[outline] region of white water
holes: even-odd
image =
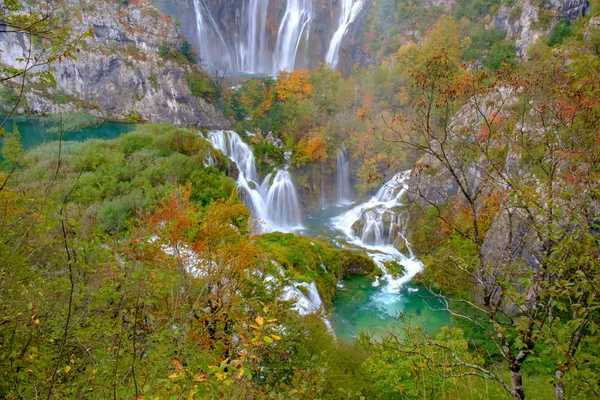
[[[408,177],[408,171],[396,175],[379,189],[376,195],[366,202],[355,207],[341,215],[332,219],[333,226],[344,234],[350,243],[363,248],[375,262],[385,275],[381,278],[387,280],[388,284],[384,286],[378,300],[384,303],[397,301],[395,296],[404,284],[410,281],[422,268],[422,263],[412,256],[408,257],[396,249],[393,244],[396,238],[387,238],[382,234],[385,214],[393,212],[393,208],[402,205],[401,199],[406,190],[404,184]],[[394,261],[405,267],[405,274],[399,277],[392,276],[387,270],[384,263]],[[363,217],[367,220],[361,236],[359,237],[352,226]],[[389,229],[390,234],[396,230]]]
[[[268,0],[249,0],[243,4],[242,15],[242,22],[241,37],[236,37],[236,53],[237,57],[235,69],[241,71],[252,73],[263,73],[268,71],[269,67],[267,55],[267,37],[266,33]]]
[[[255,163],[255,159],[251,147],[245,143],[235,131],[211,131],[208,136],[209,141],[238,165],[239,175],[237,182],[241,197],[259,223],[259,232],[266,232],[276,231],[287,232],[296,231],[302,229],[302,214],[296,191],[287,169],[279,170],[274,174],[267,175],[260,185]]]
[[[346,158],[346,151],[343,147],[338,150],[337,156],[336,173],[337,193],[337,197],[338,205],[347,205],[352,204],[351,196],[350,192],[349,167],[349,162]]]
[[[337,29],[334,34],[330,42],[328,50],[325,59],[325,61],[335,68],[339,61],[339,50],[343,37],[351,23],[356,19],[362,8],[363,4],[363,0],[340,0],[341,6],[341,10]]]
[[[202,62],[210,66],[232,65],[232,58],[229,52],[227,43],[223,34],[218,24],[204,0],[193,0],[196,17],[196,24],[198,40],[200,48],[200,55]]]
[[[210,66],[228,67],[230,71],[276,75],[280,70],[293,71],[308,45],[312,21],[315,16],[313,0],[286,0],[286,5],[277,26],[276,38],[274,30],[267,25],[276,21],[268,21],[273,13],[279,13],[268,0],[244,0],[240,9],[236,10],[235,25],[229,28],[223,26],[223,22],[216,19],[211,9],[211,0],[193,0],[200,54],[203,63]],[[363,8],[364,0],[340,0],[339,17],[324,60],[336,68],[339,61],[339,50],[344,36]]]
[[[310,30],[310,23],[313,17],[312,10],[312,0],[287,0],[286,10],[279,26],[277,37],[277,41],[273,58],[273,74],[281,70],[292,71],[295,67],[297,52],[303,38],[304,37],[307,42]]]

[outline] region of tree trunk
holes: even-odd
[[[523,387],[522,376],[520,368],[516,369],[511,369],[511,376],[513,392],[513,398],[516,400],[524,400],[525,396]]]
[[[562,380],[564,376],[564,372],[561,370],[556,370],[555,377],[556,377],[555,388],[555,396],[556,400],[564,400],[564,384]]]

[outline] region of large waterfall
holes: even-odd
[[[338,63],[340,46],[344,36],[363,8],[364,0],[339,0],[339,10],[331,11],[322,8],[318,27],[313,22],[319,9],[315,7],[312,0],[285,0],[285,8],[282,7],[282,1],[256,0],[242,0],[232,3],[222,3],[209,0],[192,0],[196,22],[196,30],[200,56],[204,65],[210,69],[214,67],[227,68],[231,71],[258,74],[276,75],[280,70],[292,71],[296,68],[316,65],[317,61],[323,60],[335,67]],[[322,40],[330,40],[326,54],[323,54],[324,48],[309,50],[309,40],[311,36],[311,29]],[[336,20],[330,22],[329,17]],[[315,55],[315,51],[322,52]]]
[[[381,187],[375,196],[368,201],[355,207],[341,215],[332,219],[333,225],[345,235],[349,242],[365,249],[370,256],[382,270],[388,283],[384,289],[383,295],[397,293],[403,285],[411,280],[422,268],[422,263],[412,257],[408,257],[400,252],[394,245],[397,239],[404,240],[396,209],[402,205],[402,198],[406,191],[404,184],[408,178],[409,172],[404,172],[396,175]],[[405,268],[405,273],[399,277],[392,276],[385,267],[385,263],[391,261],[397,262]],[[362,225],[362,229],[357,229],[357,225]]]
[[[253,73],[266,72],[270,67],[267,56],[267,37],[266,32],[267,18],[268,0],[250,0],[243,5],[242,14],[242,33],[241,38],[236,39],[237,70]]]
[[[350,191],[349,161],[346,158],[346,149],[343,147],[338,150],[337,156],[336,171],[337,195],[338,205],[347,205],[352,203]]]
[[[209,132],[208,138],[211,143],[237,164],[239,170],[238,185],[243,200],[260,224],[259,229],[262,232],[277,231],[288,232],[302,229],[302,214],[296,191],[287,168],[266,176],[260,184],[255,164],[255,159],[251,147],[244,142],[236,132],[219,130]]]
[[[273,72],[275,73],[281,70],[292,71],[294,68],[299,47],[303,36],[307,42],[310,29],[310,23],[312,19],[312,0],[287,0],[287,4],[284,16],[279,26],[276,48],[273,62],[274,68]]]
[[[337,66],[339,59],[339,50],[343,37],[351,23],[356,19],[362,8],[363,4],[363,0],[340,0],[341,7],[338,27],[331,40],[329,46],[325,59],[325,61],[335,68]]]
[[[195,15],[196,13],[196,28],[202,61],[209,66],[221,66],[223,65],[232,66],[233,61],[228,49],[228,45],[224,35],[220,28],[218,23],[213,16],[210,8],[205,2],[205,0],[193,0]]]

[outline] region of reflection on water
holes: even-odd
[[[51,141],[58,141],[59,135],[55,133],[48,133],[50,126],[41,118],[31,118],[18,117],[9,119],[7,123],[4,127],[7,132],[12,132],[16,123],[21,136],[21,142],[25,151],[38,146],[43,143]],[[84,128],[80,130],[72,132],[64,133],[62,137],[62,141],[83,141],[91,139],[103,139],[107,140],[119,137],[121,134],[129,132],[135,129],[135,125],[130,124],[110,123],[103,123],[98,125]],[[2,143],[0,138],[0,144]]]

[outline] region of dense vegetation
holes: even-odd
[[[313,71],[281,72],[277,78],[250,79],[233,91],[210,81],[202,71],[186,77],[195,95],[217,102],[236,121],[236,130],[260,133],[251,139],[263,172],[284,162],[284,150],[292,150],[291,163],[299,185],[308,184],[306,168],[332,162],[341,144],[361,163],[355,170],[358,192],[368,195],[387,171],[416,165],[412,175],[420,180],[409,206],[412,225],[409,240],[426,267],[419,280],[434,291],[453,314],[452,324],[431,337],[407,315],[400,317],[398,327],[379,343],[365,334],[352,344],[334,340],[318,315],[300,316],[280,294],[289,281],[315,282],[326,303],[331,300],[336,282],[347,274],[377,274],[374,264],[362,254],[336,248],[326,240],[278,233],[254,235],[249,210],[237,199],[231,163],[195,131],[156,124],[143,125],[116,140],[79,143],[52,142],[24,154],[17,131],[3,133],[0,191],[0,398],[258,398],[327,399],[480,398],[599,398],[598,331],[600,156],[600,75],[598,33],[587,31],[587,17],[570,24],[561,20],[518,64],[513,43],[504,40],[504,33],[484,27],[480,19],[503,2],[459,0],[450,12],[401,0],[377,2],[368,25],[369,51],[386,55],[381,65],[357,70],[347,79],[324,64]],[[161,48],[162,57],[192,63],[193,55],[183,41],[180,49]],[[58,131],[95,123],[94,119],[77,114],[58,120]],[[427,189],[440,182],[457,190],[438,201]],[[420,29],[421,44],[400,42],[399,30]],[[24,72],[1,69],[2,78]],[[18,97],[2,94],[4,100],[19,102]],[[600,14],[595,1],[590,15]]]

